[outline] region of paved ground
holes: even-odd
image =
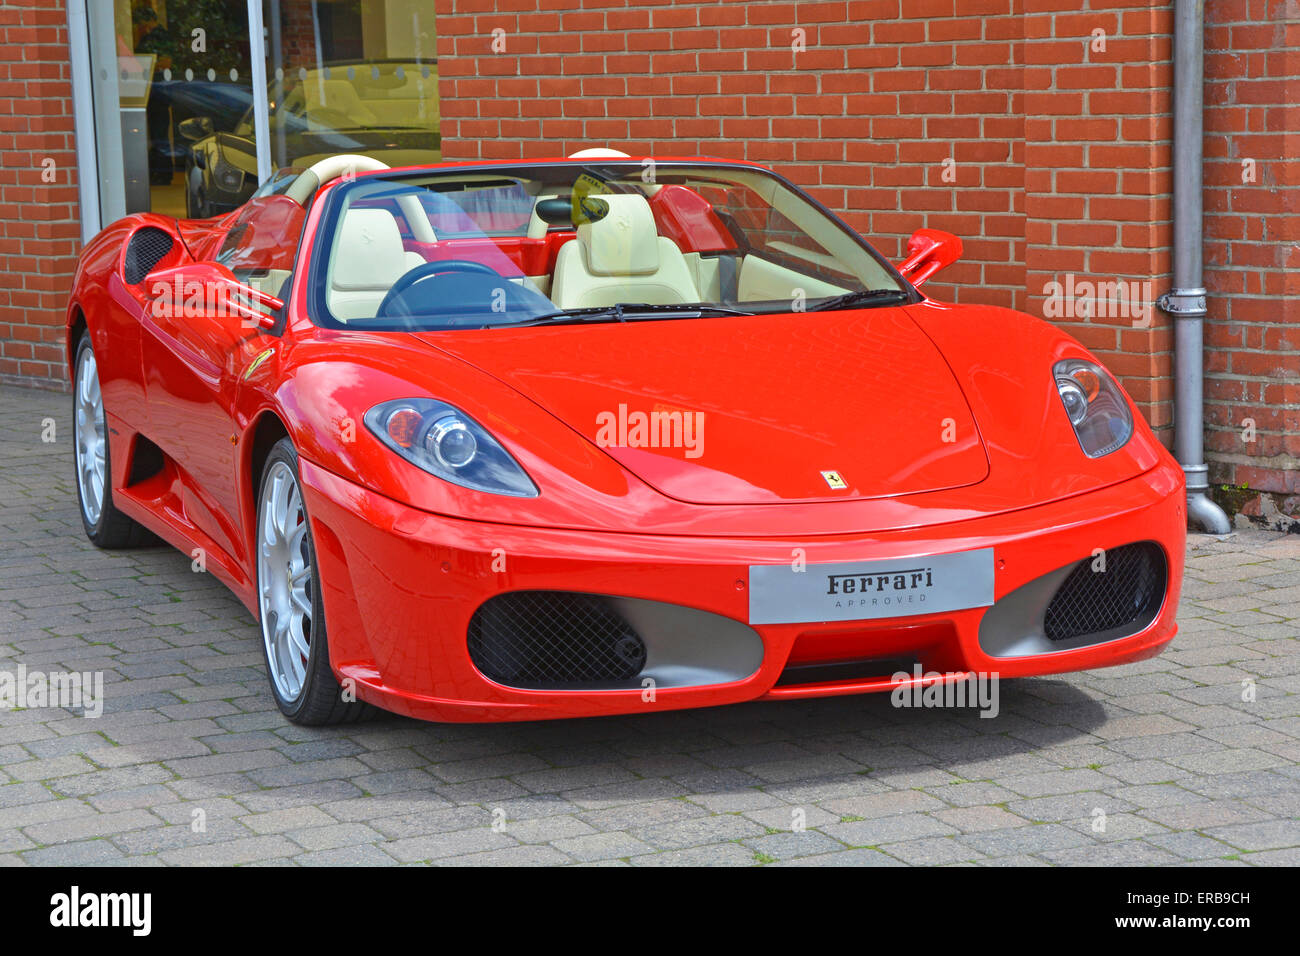
[[[271,702],[254,623],[230,593],[172,549],[103,554],[90,547],[80,530],[72,481],[67,397],[0,387],[0,670],[104,671],[107,703],[98,720],[60,709],[0,710],[0,861],[7,864],[490,863],[933,864],[1300,863],[1300,537],[1245,531],[1223,541],[1198,536],[1191,544],[1179,639],[1161,658],[1132,666],[1003,685],[1000,716],[983,720],[973,712],[895,710],[884,696],[748,705],[689,713],[508,726],[437,726],[392,717],[356,729],[302,729],[285,722]],[[57,422],[57,442],[40,441],[46,418]]]

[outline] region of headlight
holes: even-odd
[[[477,441],[467,423],[453,415],[448,415],[435,422],[427,432],[424,441],[426,450],[431,454],[444,466],[459,470],[471,464],[477,453]]]
[[[370,409],[364,416],[365,424],[379,440],[412,464],[446,481],[483,492],[521,497],[536,497],[539,491],[522,468],[481,425],[454,407],[432,399],[415,398],[385,402]]]
[[[1054,364],[1053,371],[1059,395],[1082,449],[1088,457],[1097,458],[1116,451],[1128,441],[1133,431],[1132,417],[1126,400],[1109,374],[1097,364],[1077,359],[1067,359]]]
[[[228,163],[218,155],[214,167],[214,177],[221,188],[229,192],[237,192],[242,186],[244,175],[243,171]]]

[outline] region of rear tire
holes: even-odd
[[[256,533],[257,583],[263,651],[273,695],[281,712],[294,723],[313,726],[356,722],[376,715],[375,709],[361,701],[347,701],[330,665],[326,627],[313,539],[301,492],[298,455],[288,437],[278,441],[267,457],[259,483]]]
[[[73,401],[74,441],[74,461],[79,510],[85,532],[92,544],[101,549],[121,549],[156,543],[157,539],[145,528],[115,507],[112,491],[112,468],[108,430],[97,366],[88,330],[78,342],[74,363]]]

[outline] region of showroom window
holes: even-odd
[[[432,3],[422,0],[85,0],[70,5],[70,17],[85,16],[84,50],[77,50],[75,29],[73,55],[87,58],[93,126],[78,116],[78,130],[94,129],[94,151],[82,151],[82,178],[93,177],[99,227],[139,210],[192,218],[223,214],[241,205],[259,191],[273,191],[296,171],[337,152],[370,155],[394,166],[438,161],[440,154],[435,21]]]

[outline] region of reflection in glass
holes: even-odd
[[[264,0],[263,9],[268,35],[267,67],[273,116],[271,134],[272,166],[305,166],[326,155],[343,151],[375,156],[391,166],[438,161],[440,153],[434,6],[422,0],[354,0],[330,3],[313,0]]]
[[[271,161],[274,169],[305,168],[326,157],[344,152],[372,156],[393,167],[438,161],[440,146],[434,21],[428,4],[409,0],[357,0],[326,3],[313,0],[265,0],[264,13],[267,35]],[[192,138],[186,178],[192,216],[221,214],[246,202],[257,188],[257,145],[251,104],[234,128],[225,133],[214,123],[210,130],[195,125],[184,131]]]
[[[148,210],[182,217],[187,211],[184,173],[190,147],[180,128],[189,118],[202,117],[217,129],[232,129],[252,101],[248,78],[249,50],[247,4],[227,0],[115,0],[87,4],[93,83],[102,221],[108,223],[128,213]]]
[[[149,210],[179,217],[199,218],[223,214],[245,203],[259,188],[257,157],[259,136],[267,136],[273,170],[306,168],[321,158],[338,153],[358,153],[376,157],[391,166],[434,162],[440,158],[436,32],[432,4],[421,0],[263,0],[269,130],[256,130],[251,82],[248,9],[245,0],[101,0],[87,4],[102,222],[108,223],[128,213]]]

